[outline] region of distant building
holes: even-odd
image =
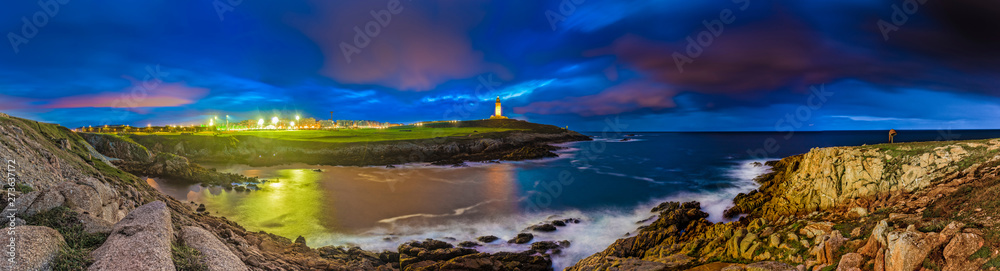
[[[501,103],[499,95],[496,100],[495,109],[495,115],[491,116],[490,119],[506,119],[508,118],[502,115],[502,110]]]

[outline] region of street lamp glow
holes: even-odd
[[[295,128],[295,122],[290,122],[290,128],[293,129]]]
[[[279,119],[278,117],[273,117],[271,120],[272,124],[276,124],[275,125],[278,123]]]
[[[264,122],[264,119],[260,118],[262,119],[259,119],[257,125],[259,126],[263,126]]]
[[[301,116],[297,115],[295,117],[296,121],[299,121],[300,117]]]

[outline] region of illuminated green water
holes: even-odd
[[[196,184],[151,179],[147,181],[162,192],[183,201],[206,205],[207,210],[214,215],[225,217],[252,231],[264,231],[293,239],[300,235],[311,241],[332,234],[356,234],[379,228],[395,231],[394,226],[438,225],[454,219],[474,219],[489,215],[502,215],[517,212],[517,183],[512,175],[516,166],[498,164],[488,166],[464,168],[403,168],[397,169],[295,165],[257,168],[241,165],[207,165],[225,171],[268,179],[267,183],[259,185],[260,190],[251,192],[226,191],[220,188],[203,188]],[[323,172],[315,172],[316,168],[322,168]]]
[[[320,179],[319,173],[304,169],[280,169],[273,172],[274,178],[280,180],[260,185],[260,191],[252,193],[229,191],[218,189],[204,189],[196,185],[184,189],[184,186],[174,186],[165,191],[176,197],[183,193],[184,197],[178,198],[205,204],[212,213],[238,222],[246,228],[253,230],[263,230],[281,236],[293,238],[300,235],[307,236],[311,233],[328,231],[321,220],[328,215],[329,210],[324,211],[324,196],[319,185]]]

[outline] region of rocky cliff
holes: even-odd
[[[737,207],[730,210],[730,216],[742,213],[773,217],[783,215],[809,212],[833,207],[861,198],[878,195],[886,195],[896,192],[909,192],[927,187],[966,170],[976,170],[971,167],[992,158],[1000,147],[1000,140],[979,140],[952,144],[930,143],[888,144],[858,147],[839,147],[815,149],[805,154],[787,158],[771,163],[775,172],[759,177],[760,189],[749,194],[738,196],[735,200]],[[867,207],[865,202],[859,202],[860,207]]]
[[[630,237],[619,240],[604,251],[583,260],[569,270],[901,270],[994,270],[1000,266],[1000,226],[994,218],[1000,216],[1000,199],[995,196],[1000,190],[1000,139],[956,142],[928,142],[814,149],[808,153],[770,162],[773,171],[757,178],[760,188],[750,193],[739,195],[726,215],[732,217],[741,216],[737,222],[711,223],[706,220],[697,203],[666,203],[652,210],[659,217],[651,225],[639,227]]]

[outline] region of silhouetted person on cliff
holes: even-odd
[[[889,134],[889,139],[890,143],[894,143],[894,139],[893,139],[896,134],[897,136],[897,134],[896,130],[892,129],[890,129]]]

